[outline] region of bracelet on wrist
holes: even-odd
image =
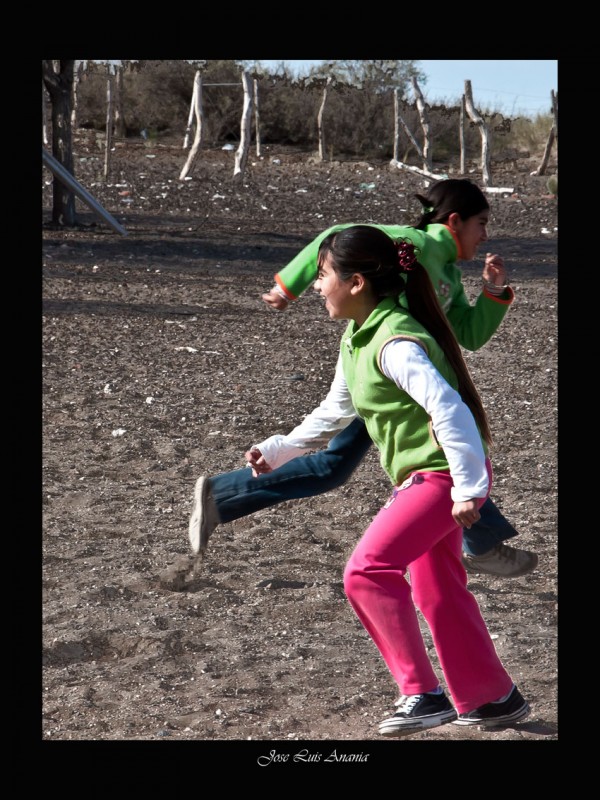
[[[278,285],[274,285],[274,291],[288,303],[290,302],[289,299]]]
[[[509,284],[499,285],[494,284],[490,281],[484,280],[483,282],[485,290],[489,293],[495,296],[501,296],[509,286]]]

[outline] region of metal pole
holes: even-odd
[[[129,234],[117,221],[110,213],[106,211],[56,159],[42,147],[42,156],[43,162],[51,171],[56,176],[99,216],[117,232],[125,236]]]

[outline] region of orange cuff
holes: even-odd
[[[284,297],[289,300],[295,300],[298,298],[292,294],[285,286],[277,273],[274,278],[275,282],[280,289],[283,293]]]
[[[505,305],[510,305],[513,301],[515,296],[513,290],[511,286],[507,286],[505,291],[508,292],[508,298],[504,298],[500,296],[495,295],[491,293],[484,287],[483,290],[483,294],[488,298]]]

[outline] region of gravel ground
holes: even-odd
[[[242,466],[245,448],[274,432],[287,432],[324,397],[331,380],[343,324],[330,321],[310,291],[283,314],[270,310],[259,300],[277,272],[316,234],[335,222],[413,222],[418,208],[411,194],[423,188],[422,178],[384,163],[318,163],[307,154],[284,148],[263,149],[262,157],[250,158],[243,182],[232,179],[234,154],[219,150],[203,152],[190,181],[177,180],[186,155],[178,143],[117,142],[109,183],[102,182],[103,155],[93,135],[81,132],[75,143],[76,177],[130,233],[120,237],[79,204],[81,228],[57,230],[50,225],[51,174],[43,173],[43,604],[42,741],[88,740],[238,741],[242,765],[274,750],[285,764],[304,749],[308,760],[324,763],[332,751],[379,763],[409,739],[381,742],[376,726],[398,695],[386,668],[344,598],[341,573],[350,551],[390,490],[373,448],[347,485],[328,494],[271,508],[217,529],[201,567],[192,568],[186,531],[195,478]],[[485,731],[448,725],[410,737],[410,741],[557,740],[557,199],[547,194],[546,179],[529,175],[537,164],[533,159],[494,173],[495,183],[514,191],[492,197],[491,249],[505,256],[517,299],[492,342],[466,358],[489,413],[496,442],[494,500],[520,533],[514,543],[539,553],[538,570],[510,581],[477,574],[470,580],[501,657],[532,706],[531,717],[512,728]],[[479,291],[482,258],[464,266],[464,283],[471,298]]]

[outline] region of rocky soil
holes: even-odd
[[[324,495],[275,507],[217,528],[201,566],[192,564],[186,530],[195,478],[242,466],[244,450],[271,433],[288,431],[323,398],[331,380],[343,323],[331,322],[310,291],[283,314],[267,308],[260,299],[275,275],[315,234],[336,222],[414,222],[418,206],[411,194],[423,188],[423,178],[384,163],[340,162],[320,164],[308,153],[273,147],[250,157],[243,182],[233,180],[234,152],[203,151],[189,181],[177,180],[187,155],[179,142],[117,142],[108,183],[102,179],[103,154],[94,136],[80,131],[75,144],[76,177],[129,232],[120,237],[78,200],[81,226],[72,230],[51,227],[51,173],[43,172],[42,479],[43,524],[42,741],[86,740],[235,741],[253,745],[251,761],[271,752],[324,762],[331,752],[386,759],[409,739],[381,742],[376,727],[398,696],[390,674],[344,598],[342,575],[347,556],[390,490],[373,448],[346,486]],[[539,553],[539,569],[509,581],[476,574],[470,580],[502,659],[532,706],[532,715],[516,727],[485,731],[448,725],[416,735],[410,741],[557,740],[557,203],[542,178],[530,175],[540,161],[531,159],[494,172],[495,184],[513,191],[492,195],[491,249],[505,256],[517,298],[499,332],[481,351],[466,356],[490,416],[495,437],[493,498],[521,534],[513,543]],[[482,255],[463,267],[469,297],[479,292]],[[470,177],[482,180],[475,164]]]

